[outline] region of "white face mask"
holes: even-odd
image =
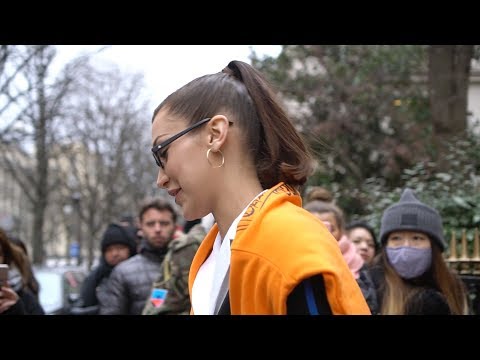
[[[399,275],[401,277],[405,279],[410,279],[415,278],[425,273],[430,268],[432,260],[432,252],[431,248],[416,248],[407,246],[405,247],[397,247],[395,248],[387,247],[386,251],[389,262]]]

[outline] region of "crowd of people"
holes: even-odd
[[[412,189],[406,188],[398,202],[385,209],[378,234],[367,222],[346,223],[344,213],[328,190],[317,186],[302,197],[302,190],[314,169],[314,157],[277,99],[272,88],[258,70],[243,61],[232,61],[220,72],[196,78],[168,96],[154,111],[151,128],[153,156],[158,167],[157,185],[175,199],[188,223],[181,234],[177,230],[177,213],[169,203],[159,199],[149,199],[140,208],[135,227],[130,221],[108,224],[101,240],[101,259],[83,283],[81,295],[71,312],[80,315],[154,315],[175,314],[220,315],[260,314],[267,315],[372,315],[468,314],[468,302],[465,287],[457,275],[448,268],[442,253],[446,249],[441,216],[435,209],[420,201]],[[10,266],[8,282],[0,288],[0,314],[43,314],[38,298],[38,288],[26,253],[0,230],[0,262]]]

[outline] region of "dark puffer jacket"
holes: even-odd
[[[148,244],[144,244],[140,253],[124,261],[116,266],[113,270],[107,282],[104,293],[97,295],[100,305],[100,315],[140,315],[150,294],[151,285],[157,278],[161,269],[161,265],[166,253],[167,249],[161,250],[155,250],[150,248]]]
[[[103,235],[101,243],[101,250],[102,254],[98,266],[90,272],[82,284],[80,298],[71,309],[70,312],[73,315],[95,315],[99,313],[99,307],[98,293],[103,293],[109,277],[114,267],[108,264],[105,258],[105,252],[109,246],[118,244],[127,246],[130,252],[129,257],[136,255],[136,235],[133,229],[114,223],[110,223]]]

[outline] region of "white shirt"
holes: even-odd
[[[224,278],[226,275],[230,265],[230,243],[234,238],[237,230],[237,226],[251,202],[250,202],[231,224],[227,232],[225,238],[229,241],[222,241],[219,231],[214,242],[212,251],[209,256],[201,266],[194,281],[192,288],[192,307],[195,315],[213,315],[220,288]],[[264,192],[264,190],[252,199],[252,201]]]

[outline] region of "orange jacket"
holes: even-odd
[[[324,225],[310,213],[301,207],[301,198],[297,191],[283,183],[279,183],[255,199],[245,212],[237,227],[236,235],[231,245],[229,288],[229,295],[231,314],[287,314],[287,298],[291,291],[303,280],[318,274],[323,276],[330,308],[334,314],[371,314],[356,281],[344,260],[337,242]],[[211,252],[219,227],[215,224],[201,244],[192,262],[189,277],[189,290],[191,295],[193,283],[200,267]]]

